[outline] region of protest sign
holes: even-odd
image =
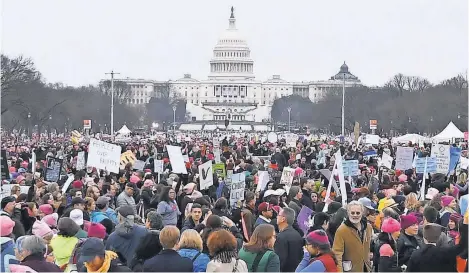
[[[221,163],[221,152],[219,148],[214,148],[213,152],[214,154],[215,163]]]
[[[227,177],[226,176],[225,166],[224,163],[216,163],[218,164],[213,164],[212,169],[213,167],[213,172],[217,174],[219,177],[223,178]]]
[[[77,156],[76,170],[82,170],[86,168],[85,156],[85,152],[83,151],[81,152],[79,152]]]
[[[305,235],[307,233],[309,229],[309,219],[311,215],[313,212],[313,210],[303,205],[299,213],[298,212],[297,221],[298,225]]]
[[[64,195],[71,184],[74,180],[74,175],[72,174],[71,173],[68,177],[68,178],[62,187],[62,192]]]
[[[56,182],[60,179],[60,175],[62,167],[63,159],[56,158],[52,157],[47,157],[47,167],[46,167],[44,175],[45,181],[52,182]]]
[[[31,165],[32,163],[31,167],[32,166],[31,168],[33,175],[36,171],[36,163],[37,159],[35,151],[33,149],[31,156],[32,154],[31,163],[32,161]]]
[[[387,168],[387,169],[391,169],[392,167],[393,158],[389,155],[387,153],[383,152],[381,160],[379,160],[379,166],[383,166]]]
[[[460,157],[460,167],[461,169],[465,169],[467,170],[469,165],[469,161],[468,158],[462,157]]]
[[[396,162],[395,169],[398,170],[405,170],[412,169],[413,157],[413,148],[411,147],[405,147],[399,146],[397,147],[396,156]]]
[[[268,171],[258,171],[258,183],[256,188],[256,192],[259,192],[265,189],[266,186],[269,181],[269,176]]]
[[[121,150],[120,146],[108,143],[99,140],[93,139],[90,139],[88,159],[87,166],[90,167],[94,167],[98,169],[102,169],[108,171],[108,172],[119,173],[120,160]]]
[[[280,184],[284,184],[287,190],[288,193],[292,184],[295,172],[295,169],[287,167],[284,167],[280,181]]]
[[[213,177],[212,162],[210,161],[205,162],[205,163],[198,166],[199,173],[199,177],[200,183],[199,182],[200,188],[200,190],[202,190],[206,189],[212,185],[213,185]]]
[[[336,169],[338,174],[340,190],[342,199],[342,205],[345,206],[346,204],[347,198],[347,194],[344,176],[343,169],[343,162],[341,154],[340,149],[335,153],[335,159]]]
[[[175,173],[187,174],[187,171],[183,156],[181,150],[182,149],[178,146],[165,145],[169,156],[172,169],[172,172]]]
[[[449,170],[450,164],[450,145],[434,144],[432,146],[431,153],[431,157],[435,157],[437,166],[436,167],[436,172],[438,173],[447,174]]]
[[[132,151],[128,150],[120,155],[120,169],[125,169],[126,165],[130,164],[132,166],[135,164],[136,158]]]
[[[360,174],[360,172],[358,166],[358,160],[344,160],[346,161],[342,161],[343,171],[343,175],[346,176],[355,176]]]
[[[134,170],[139,170],[143,171],[143,170],[145,166],[145,162],[140,160],[136,160],[133,167]]]
[[[226,186],[230,186],[231,185],[231,181],[233,173],[233,170],[227,170],[226,173],[225,184]]]
[[[451,172],[455,170],[456,168],[456,166],[459,162],[460,157],[461,153],[461,148],[451,146],[450,149],[450,159],[449,168],[448,172]]]
[[[154,160],[154,172],[159,174],[163,173],[163,170],[164,164],[163,160]]]
[[[437,167],[437,162],[435,157],[425,157],[423,158],[418,158],[417,157],[415,169],[416,167],[416,173],[421,173],[423,174],[424,172],[429,173],[436,173]]]
[[[237,202],[245,200],[244,199],[245,181],[245,174],[243,173],[232,174],[231,180],[230,203],[233,208]]]
[[[287,147],[291,147],[295,148],[296,147],[296,143],[298,139],[298,135],[290,133],[289,133],[285,135],[285,138]]]

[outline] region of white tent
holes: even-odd
[[[464,138],[464,133],[457,128],[454,124],[453,122],[450,122],[442,132],[432,138],[433,140],[440,141],[449,141],[455,138]]]
[[[117,132],[117,134],[122,135],[129,135],[131,132],[126,125],[122,125],[124,126]]]
[[[426,142],[427,140],[427,138],[423,136],[416,134],[407,134],[402,136],[396,137],[392,139],[392,143],[406,143],[410,142],[415,143]]]

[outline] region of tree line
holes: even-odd
[[[378,132],[382,134],[393,134],[416,133],[433,135],[442,131],[449,122],[453,121],[460,130],[467,131],[468,93],[467,78],[461,74],[437,84],[432,84],[426,79],[419,77],[397,74],[382,86],[375,87],[357,86],[345,89],[345,130],[352,133],[355,122],[359,122],[362,132],[370,132],[369,125],[369,120],[378,120]],[[271,117],[273,121],[288,123],[287,107],[291,107],[291,122],[311,126],[311,128],[338,134],[341,132],[342,87],[325,94],[322,100],[313,104],[308,98],[304,98],[294,95],[277,99],[272,106]]]

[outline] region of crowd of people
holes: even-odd
[[[415,169],[402,170],[388,169],[380,165],[377,160],[384,152],[395,158],[396,145],[358,145],[327,140],[298,140],[294,148],[283,140],[273,143],[244,136],[228,136],[221,139],[221,161],[225,167],[224,175],[213,172],[213,185],[201,191],[198,165],[215,159],[212,139],[193,135],[188,140],[160,139],[147,142],[133,141],[122,146],[122,153],[131,151],[137,159],[146,162],[142,170],[135,170],[130,162],[117,174],[94,168],[76,169],[78,152],[88,153],[87,143],[72,144],[58,143],[20,145],[4,142],[10,176],[2,180],[2,190],[8,187],[9,193],[2,192],[0,219],[1,243],[1,272],[404,272],[468,272],[468,196],[467,169],[462,169],[445,174],[424,175],[415,173]],[[330,195],[326,194],[330,178],[320,171],[334,167],[334,155],[339,149],[344,160],[359,160],[360,174],[346,179],[346,206],[342,202],[342,194],[332,187]],[[190,160],[186,162],[187,174],[174,173],[165,145],[177,145]],[[231,203],[230,180],[227,173],[246,175],[243,202]],[[48,157],[63,158],[62,177],[54,182],[43,179]],[[286,166],[296,170],[291,186],[281,183],[281,173]],[[264,188],[259,189],[258,171],[268,171],[269,180]],[[429,153],[429,148],[410,143],[417,158]],[[298,215],[307,207],[312,213],[305,222],[300,222]],[[163,173],[154,173],[155,160],[164,160]],[[67,174],[74,174],[74,181],[66,188]],[[376,157],[365,156],[371,150],[376,151]],[[421,190],[423,180],[426,188]]]

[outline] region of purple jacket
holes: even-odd
[[[20,265],[27,266],[34,270],[38,272],[60,272],[62,271],[58,266],[53,263],[47,262],[44,257],[43,257],[39,255],[35,254],[27,257],[20,263]]]

